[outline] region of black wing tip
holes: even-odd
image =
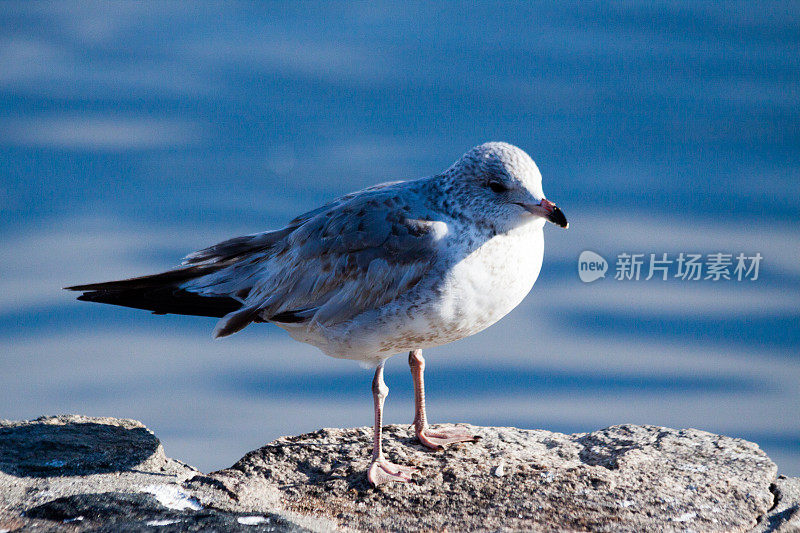
[[[120,290],[126,288],[125,285],[133,281],[145,280],[143,276],[142,278],[133,278],[124,280],[105,282],[94,283],[71,286],[63,287],[63,290],[78,291],[92,291],[94,292],[106,290]]]
[[[109,293],[102,291],[84,291],[81,295],[77,296],[77,300],[82,301],[93,302],[106,303],[102,297]],[[81,288],[76,290],[82,290]]]

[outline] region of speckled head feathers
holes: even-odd
[[[541,174],[536,164],[526,152],[516,146],[503,142],[488,142],[474,147],[463,155],[450,169],[456,169],[464,176],[470,176],[489,179],[493,177],[505,181],[517,182],[540,198],[544,196],[541,183],[542,179]]]
[[[468,151],[439,177],[442,189],[450,196],[457,200],[457,204],[470,219],[490,225],[499,231],[505,231],[531,219],[529,213],[520,205],[531,205],[539,202],[545,197],[542,188],[542,178],[539,169],[529,155],[518,147],[502,142],[488,142],[475,147]]]

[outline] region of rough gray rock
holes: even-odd
[[[774,497],[769,485],[775,480],[776,466],[754,443],[690,429],[680,430],[648,426],[622,425],[587,434],[566,435],[544,431],[509,428],[473,428],[482,438],[478,444],[460,444],[442,452],[429,452],[416,443],[407,427],[387,426],[384,441],[389,460],[419,467],[414,484],[392,484],[376,490],[367,485],[363,474],[369,461],[370,428],[321,430],[311,434],[283,438],[249,454],[231,468],[188,481],[200,497],[219,507],[259,510],[259,501],[273,498],[276,489],[285,508],[330,519],[353,529],[419,530],[660,531],[746,531],[757,525],[757,520],[773,505]]]
[[[188,531],[197,530],[296,531],[305,530],[286,518],[273,513],[265,513],[254,518],[247,514],[202,508],[181,485],[183,481],[198,474],[197,470],[179,461],[167,458],[158,439],[142,423],[132,420],[65,415],[22,422],[0,421],[0,530],[51,531],[118,530],[133,531]],[[259,522],[254,526],[239,523],[240,517],[246,523]]]
[[[753,533],[780,532],[778,533],[800,532],[800,478],[789,478],[779,475],[770,488],[775,497],[774,503],[768,514],[762,517],[757,528],[753,529]]]
[[[699,431],[629,425],[617,426],[586,434],[566,435],[544,431],[509,428],[471,428],[483,437],[479,442],[456,445],[442,452],[431,452],[416,443],[408,427],[386,426],[385,449],[390,460],[419,467],[413,483],[371,488],[365,478],[371,442],[371,428],[328,429],[293,437],[284,437],[246,455],[231,468],[208,474],[166,457],[157,438],[138,421],[62,415],[25,422],[0,422],[0,530],[51,531],[325,531],[329,530],[574,531],[800,531],[800,479],[776,477],[776,467],[754,443]]]

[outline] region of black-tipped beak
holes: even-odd
[[[551,222],[563,228],[568,228],[569,224],[564,214],[559,207],[554,205],[552,212],[549,213],[546,218]]]
[[[563,228],[568,228],[569,224],[563,212],[551,201],[544,198],[539,201],[539,204],[529,204],[519,203],[517,204],[525,209],[534,215],[541,217]]]
[[[527,208],[530,212],[543,218],[563,228],[568,228],[569,224],[564,214],[554,203],[544,197],[539,203]]]

